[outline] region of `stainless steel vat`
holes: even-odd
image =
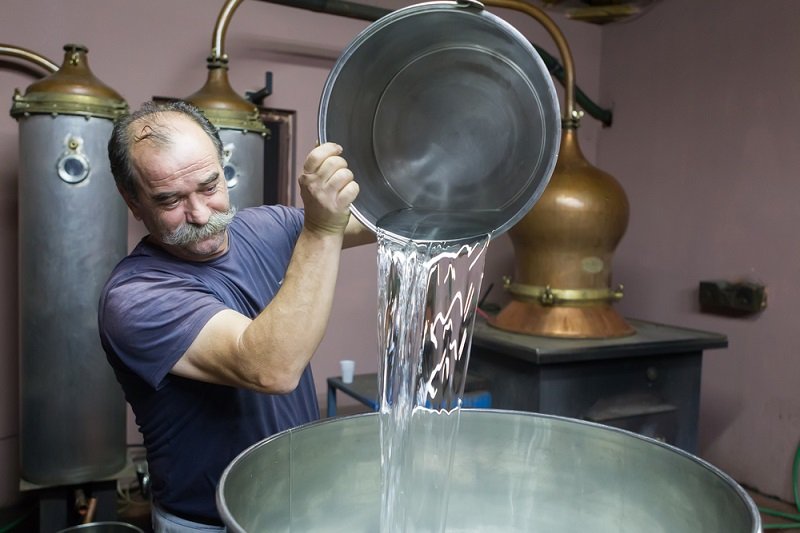
[[[573,419],[510,411],[486,410],[463,410],[455,453],[447,519],[447,532],[521,532],[574,533],[582,530],[597,533],[759,533],[761,519],[752,500],[735,481],[715,467],[679,449],[630,432]],[[218,509],[230,532],[379,532],[380,481],[379,414],[372,413],[353,417],[329,419],[277,434],[245,450],[224,471],[217,492]]]
[[[513,27],[474,1],[425,3],[399,9],[371,24],[348,46],[334,66],[323,89],[318,122],[320,140],[338,142],[362,190],[352,206],[352,213],[371,230],[379,226],[395,236],[418,241],[470,238],[490,234],[498,236],[523,217],[543,191],[554,168],[560,137],[559,103],[549,73],[533,46]]]
[[[103,283],[127,250],[127,208],[117,192],[110,170],[107,146],[114,118],[127,111],[127,105],[117,92],[101,83],[88,68],[87,49],[80,45],[68,44],[60,70],[15,94],[11,113],[19,122],[19,261],[20,461],[22,479],[38,485],[64,485],[104,479],[123,469],[126,459],[125,421],[126,411],[124,396],[101,347],[97,327],[97,306]]]

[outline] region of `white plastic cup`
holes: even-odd
[[[354,374],[355,366],[355,361],[351,360],[341,360],[340,363],[341,369],[342,381],[347,384],[352,383]]]

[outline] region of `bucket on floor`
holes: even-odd
[[[70,527],[59,531],[58,533],[144,533],[142,529],[127,523],[110,521],[106,521],[104,522],[94,522]]]
[[[493,533],[531,532],[566,533],[589,531],[596,533],[760,533],[760,515],[751,498],[734,480],[714,466],[676,447],[630,432],[585,421],[525,412],[462,409],[450,482],[446,531]],[[279,433],[245,450],[224,470],[217,492],[218,510],[229,532],[248,533],[309,531],[372,533],[379,531],[381,496],[379,413],[323,420]],[[411,432],[422,430],[412,422]],[[419,484],[421,492],[430,488]]]

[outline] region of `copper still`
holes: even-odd
[[[19,139],[18,210],[19,260],[20,470],[23,481],[39,485],[63,485],[107,479],[126,466],[126,409],[123,394],[107,361],[97,331],[97,303],[105,280],[127,251],[127,208],[118,193],[110,171],[107,147],[114,119],[127,112],[127,104],[117,92],[99,80],[88,67],[86,46],[67,44],[62,67],[14,95],[10,114],[18,121]],[[22,49],[4,46],[2,52],[52,70],[52,62]]]
[[[518,0],[485,0],[486,5],[513,9],[527,13],[542,23],[555,40],[561,54],[566,73],[565,86],[565,103],[562,121],[562,138],[555,170],[544,193],[528,214],[508,232],[516,254],[515,277],[504,283],[512,299],[489,323],[500,329],[522,334],[570,338],[604,338],[625,336],[635,333],[633,329],[611,305],[623,297],[623,286],[611,287],[612,255],[627,228],[629,216],[629,204],[624,190],[612,176],[590,164],[585,158],[578,144],[577,131],[582,113],[576,109],[574,101],[574,68],[570,50],[563,35],[553,21],[538,8]]]
[[[228,188],[231,204],[239,208],[261,205],[264,199],[264,137],[268,134],[268,130],[261,118],[258,107],[237,94],[231,87],[228,77],[228,57],[224,50],[225,35],[232,15],[243,0],[227,0],[218,17],[213,35],[211,55],[207,58],[208,74],[207,81],[201,89],[184,99],[201,109],[209,120],[218,128],[224,149],[224,163],[223,167]]]

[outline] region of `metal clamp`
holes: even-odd
[[[565,305],[601,302],[614,302],[623,299],[624,287],[620,284],[615,291],[609,288],[591,289],[555,289],[548,285],[544,286],[535,286],[517,283],[512,283],[510,278],[504,276],[503,280],[505,289],[515,296],[525,300],[536,301],[545,306]]]

